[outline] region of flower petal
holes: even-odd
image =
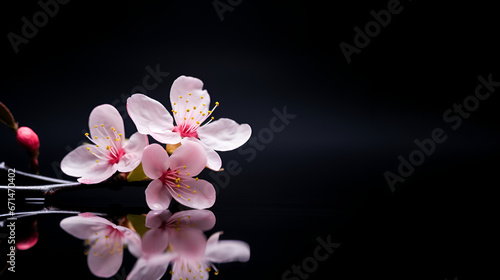
[[[185,227],[183,226],[195,228],[203,231],[207,231],[213,228],[216,222],[216,218],[212,211],[206,210],[184,210],[186,211],[181,211],[174,214],[169,220],[176,221],[180,221],[180,227]]]
[[[169,168],[171,159],[169,157],[166,151],[163,147],[158,144],[154,143],[146,147],[143,152],[142,159],[142,164],[144,173],[151,179],[157,179],[161,177]]]
[[[156,280],[160,279],[166,272],[169,263],[178,255],[174,253],[165,253],[167,254],[156,255],[148,259],[142,258],[138,259],[132,270],[128,275],[127,280],[141,280],[145,279],[152,280]]]
[[[170,93],[170,99],[173,110],[179,112],[174,115],[177,125],[181,124],[184,120],[186,109],[190,108],[194,105],[200,108],[204,107],[208,108],[210,104],[210,97],[207,91],[202,89],[203,87],[203,82],[199,79],[192,77],[182,75],[175,80],[172,85]],[[200,106],[199,103],[205,104],[207,106]]]
[[[207,269],[210,268],[209,264],[195,260],[193,260],[182,258],[177,258],[174,262],[172,268],[173,276],[172,274],[171,280],[184,279],[199,279],[204,280],[209,278],[209,273]],[[189,267],[200,268],[191,270],[192,271],[184,268],[189,266]]]
[[[119,238],[110,238],[109,242],[114,245],[110,246],[107,246],[108,242],[101,240],[97,241],[94,247],[93,245],[89,251],[87,260],[90,271],[96,276],[105,278],[110,277],[116,274],[121,266],[123,259],[123,250],[117,250],[117,248],[122,248],[122,240]],[[116,243],[117,245],[113,244]]]
[[[138,153],[142,154],[143,151],[146,146],[148,146],[149,141],[147,136],[137,132],[133,134],[132,134],[130,138],[125,142],[124,149],[126,153]]]
[[[170,203],[172,197],[168,190],[159,179],[155,179],[148,186],[145,192],[146,196],[146,201],[150,209],[155,210],[162,210],[167,209]]]
[[[86,144],[78,147],[66,155],[61,162],[61,170],[67,175],[75,177],[79,177],[86,173],[86,170],[96,163],[97,157],[91,153],[88,149],[94,149],[95,145]]]
[[[216,195],[215,190],[212,184],[206,181],[201,179],[197,180],[192,178],[185,177],[180,182],[180,188],[168,188],[168,191],[171,192],[172,197],[180,203],[186,206],[197,209],[203,209],[211,207],[215,202]]]
[[[111,105],[107,104],[103,104],[94,108],[90,115],[89,120],[89,126],[90,134],[94,140],[97,135],[98,139],[93,141],[96,143],[100,143],[102,138],[103,142],[108,134],[112,139],[117,138],[114,136],[115,132],[110,128],[114,128],[116,130],[116,134],[120,134],[125,135],[124,128],[123,120],[120,114],[116,108]]]
[[[123,243],[128,245],[128,249],[132,255],[136,257],[140,257],[142,254],[141,238],[139,234],[133,230],[130,229],[126,227],[120,226],[116,226],[116,229],[120,231],[123,235],[122,240]]]
[[[170,169],[174,170],[178,170],[180,175],[185,175],[189,173],[191,177],[198,175],[202,171],[206,165],[207,159],[206,153],[204,149],[200,144],[195,141],[191,140],[184,140],[179,148],[177,148],[170,158]]]
[[[250,247],[246,242],[234,240],[218,241],[221,232],[214,233],[208,240],[205,255],[205,260],[216,263],[223,263],[237,261],[241,262],[245,262],[249,260],[250,256]]]
[[[162,228],[157,228],[147,231],[144,235],[142,241],[142,250],[144,258],[148,258],[154,255],[161,254],[165,252],[168,246],[169,242],[169,235],[168,231]]]
[[[80,178],[78,180],[80,183],[85,184],[95,184],[104,181],[109,178],[117,171],[117,167],[115,165],[111,165],[106,162],[101,162],[99,163],[94,163],[94,165],[86,170],[85,174]]]
[[[217,152],[213,149],[209,147],[202,142],[198,140],[199,142],[205,150],[205,151],[207,155],[207,167],[215,171],[219,171],[220,170],[222,165],[222,161],[220,157]]]
[[[166,144],[176,144],[182,141],[180,140],[182,139],[178,133],[173,132],[169,130],[167,130],[160,133],[155,132],[151,132],[150,135],[156,140],[161,143]]]
[[[246,142],[247,142],[251,135],[251,127],[247,124],[240,124],[230,119],[222,118],[207,125],[198,128],[197,132],[199,137],[202,142],[211,148],[218,151],[228,151],[233,150],[241,146]]]
[[[130,172],[136,168],[140,163],[141,162],[142,154],[140,153],[128,153],[121,157],[120,161],[116,164],[116,169],[121,172]]]
[[[108,226],[113,225],[112,223],[105,219],[94,215],[89,213],[84,213],[77,216],[74,216],[63,219],[60,223],[60,227],[67,232],[77,238],[82,239],[86,239],[93,235],[102,231],[108,228]]]
[[[125,142],[124,148],[125,154],[120,160],[117,164],[118,171],[123,172],[129,172],[135,169],[140,163],[142,158],[142,154],[149,141],[148,140],[147,136],[136,132],[130,138],[130,139]]]
[[[127,110],[131,118],[135,124],[139,132],[143,134],[148,134],[151,132],[158,132],[166,130],[173,130],[173,118],[164,106],[158,101],[143,94],[135,94],[127,99]]]
[[[196,259],[200,259],[204,254],[206,246],[207,241],[205,236],[202,231],[198,229],[185,227],[171,228],[169,226],[168,230],[170,239],[170,245],[175,252],[178,253],[184,257]]]
[[[160,227],[163,223],[168,221],[172,215],[172,213],[167,209],[163,210],[152,210],[148,212],[145,223],[146,227],[153,229],[156,228]]]

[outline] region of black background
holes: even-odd
[[[108,103],[122,109],[126,98],[148,73],[145,67],[158,68],[170,74],[155,88],[144,93],[168,106],[170,85],[180,74],[201,78],[213,100],[221,103],[214,116],[251,124],[254,138],[268,126],[274,109],[296,115],[282,132],[277,132],[253,160],[236,151],[221,153],[223,164],[235,159],[241,169],[219,193],[213,210],[218,219],[213,231],[224,230],[223,238],[244,240],[250,244],[252,253],[250,262],[218,265],[222,272],[213,279],[282,279],[283,273],[312,255],[320,238],[342,244],[306,279],[478,279],[499,274],[492,269],[498,265],[496,254],[496,195],[500,136],[497,124],[498,92],[494,93],[455,130],[443,120],[443,112],[475,92],[479,75],[500,81],[498,11],[493,4],[471,3],[437,3],[433,1],[401,1],[402,9],[348,64],[338,45],[343,42],[353,45],[354,27],[364,28],[373,18],[369,11],[386,9],[388,1],[311,2],[305,1],[242,1],[220,19],[212,1],[144,1],[138,2],[70,1],[15,53],[7,37],[9,31],[20,35],[24,16],[30,19],[40,8],[36,1],[19,1],[2,5],[2,79],[0,101],[9,107],[21,126],[29,126],[39,134],[41,174],[53,177],[61,176],[56,167],[64,155],[83,141],[90,111],[97,105]],[[45,215],[38,218],[40,240],[31,250],[17,252],[16,274],[6,272],[1,277],[21,278],[46,275],[53,279],[91,279],[80,241],[61,230],[57,223],[68,215]],[[385,171],[397,172],[399,155],[406,157],[415,148],[414,139],[430,138],[433,128],[443,128],[448,138],[392,193],[383,175]],[[119,190],[91,190],[64,194],[60,199],[70,206],[74,203],[107,206],[112,203],[128,207],[146,207],[141,188]],[[20,170],[27,170],[28,159],[6,126],[0,126],[0,160]],[[126,272],[131,270],[135,258],[126,255],[124,265]],[[128,117],[125,121],[128,136],[137,130]],[[201,176],[213,181],[208,172]]]

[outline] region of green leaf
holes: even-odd
[[[140,181],[147,180],[149,179],[144,172],[142,166],[142,161],[136,168],[127,175],[127,181],[130,182]]]
[[[12,114],[8,108],[1,102],[0,103],[0,121],[13,130],[16,131],[18,127]]]
[[[132,225],[137,233],[138,233],[141,237],[150,229],[145,226],[146,219],[146,215],[142,215],[128,214],[127,217],[128,220]]]

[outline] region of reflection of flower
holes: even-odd
[[[146,226],[152,229],[144,234],[142,241],[142,254],[136,263],[133,269],[127,279],[159,279],[164,275],[169,264],[179,253],[190,256],[196,256],[203,253],[206,243],[206,239],[202,232],[211,229],[215,223],[215,216],[211,211],[205,210],[190,210],[178,212],[173,214],[168,210],[158,210],[149,212],[146,218]],[[169,243],[174,252],[165,253]]]
[[[165,253],[169,241],[168,236],[166,236],[160,231],[156,231],[150,230],[143,235],[142,242],[142,251],[132,270],[126,279],[130,280],[155,279],[160,279],[165,273],[169,264],[176,255],[175,253]]]
[[[76,177],[82,177],[77,180],[85,184],[90,184],[102,182],[112,176],[117,170],[121,172],[129,172],[139,165],[144,147],[148,144],[147,136],[137,133],[133,134],[129,140],[125,140],[123,120],[117,110],[111,105],[106,104],[96,107],[90,114],[89,121],[90,137],[88,132],[86,135],[95,145],[88,144],[80,146],[65,156],[61,163],[61,170],[68,175]]]
[[[144,134],[148,134],[158,141],[165,144],[178,144],[182,138],[191,138],[201,143],[208,155],[207,167],[218,171],[221,166],[221,159],[215,151],[228,151],[238,148],[248,140],[251,134],[251,127],[247,124],[239,124],[230,119],[223,118],[210,123],[213,118],[211,114],[219,104],[218,101],[212,110],[209,109],[210,103],[210,97],[207,91],[203,89],[203,81],[193,77],[180,76],[172,84],[170,95],[172,110],[177,126],[174,126],[172,116],[161,103],[142,94],[134,94],[127,101],[127,109],[139,132]],[[200,126],[208,117],[212,118],[206,125]]]
[[[70,217],[63,219],[60,223],[61,228],[70,234],[80,239],[84,239],[90,247],[88,254],[88,264],[89,268],[93,274],[99,277],[110,277],[116,274],[122,263],[123,257],[123,244],[127,244],[129,251],[136,256],[141,256],[141,240],[139,234],[132,230],[122,226],[118,226],[103,218],[94,215],[90,213],[83,213],[76,216]]]
[[[245,262],[249,260],[250,256],[250,249],[248,244],[244,242],[235,240],[219,241],[220,232],[216,232],[207,241],[204,254],[196,256],[180,254],[174,259],[171,273],[172,275],[172,279],[208,279],[212,267],[215,271],[215,274],[218,275],[218,270],[212,263],[223,263],[236,261]]]
[[[197,175],[202,171],[206,164],[206,154],[203,148],[197,143],[193,141],[187,141],[181,146],[169,157],[165,149],[157,144],[152,144],[145,148],[143,153],[142,164],[144,172],[147,176],[153,180],[146,189],[146,200],[149,207],[154,210],[163,210],[168,208],[172,197],[180,203],[193,208],[200,209],[211,207],[215,201],[215,190],[212,184],[204,180],[192,177]]]
[[[170,239],[170,245],[175,252],[187,255],[198,255],[203,252],[206,244],[206,238],[202,232],[212,229],[214,227],[216,219],[214,214],[210,211],[206,210],[189,210],[178,212],[172,215],[172,213],[168,210],[158,210],[156,211],[150,211],[146,218],[146,227],[151,228],[151,231],[157,231],[161,232]]]

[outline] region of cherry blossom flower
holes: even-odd
[[[139,133],[135,133],[126,141],[124,137],[125,134],[123,120],[118,111],[111,105],[105,104],[96,107],[91,113],[89,119],[89,125],[90,133],[85,134],[94,145],[90,144],[86,144],[77,148],[65,156],[61,163],[61,170],[69,176],[80,177],[78,181],[85,184],[92,184],[101,182],[112,176],[116,171],[125,172],[130,172],[139,165],[144,147],[148,146],[148,141],[147,136]]]
[[[212,184],[207,181],[192,177],[197,175],[204,169],[207,160],[205,151],[199,144],[193,141],[185,141],[185,143],[181,146],[169,157],[165,149],[158,144],[152,144],[145,148],[143,153],[142,162],[144,173],[153,180],[146,189],[146,201],[149,207],[153,210],[162,210],[167,209],[171,201],[172,197],[180,203],[189,207],[199,209],[210,208],[215,202],[215,190]]]
[[[95,276],[102,277],[110,277],[117,273],[122,263],[123,257],[123,245],[126,244],[129,250],[134,256],[141,256],[141,240],[139,234],[132,230],[122,226],[118,226],[103,218],[90,213],[82,213],[77,216],[70,217],[63,219],[60,223],[61,228],[70,234],[77,238],[85,240],[85,242],[90,248],[88,252],[88,265],[90,270]]]
[[[222,263],[238,261],[241,262],[247,262],[250,257],[250,249],[248,244],[244,242],[235,240],[219,241],[219,237],[223,232],[216,232],[208,240],[203,254],[196,256],[180,254],[173,260],[173,267],[170,273],[172,274],[172,279],[201,279],[205,280],[209,278],[209,272],[213,269],[215,270],[214,274],[216,275],[220,272],[214,265],[213,263]]]
[[[215,223],[215,216],[211,211],[205,210],[190,210],[178,212],[173,215],[167,210],[149,211],[146,220],[146,226],[152,229],[145,233],[142,239],[142,254],[136,263],[133,269],[127,279],[131,280],[140,279],[160,279],[165,273],[170,262],[177,257],[179,253],[189,256],[197,256],[204,253],[207,240],[202,231],[211,229]],[[169,244],[173,252],[165,252]]]
[[[161,103],[142,94],[133,94],[127,101],[127,109],[130,116],[140,133],[150,135],[159,142],[166,144],[172,144],[183,143],[185,138],[192,138],[201,143],[207,154],[207,167],[218,171],[221,167],[221,159],[216,151],[228,151],[233,150],[241,146],[251,137],[251,127],[247,124],[239,124],[231,119],[223,118],[213,121],[212,113],[220,104],[215,101],[215,107],[210,110],[210,96],[207,91],[203,89],[203,81],[193,77],[180,76],[173,82],[170,93],[170,99],[172,107],[172,112],[175,119],[176,127],[174,125],[172,116]],[[208,122],[202,125],[208,118]]]
[[[165,252],[169,243],[168,235],[166,235],[161,231],[150,230],[143,235],[142,242],[142,251],[132,270],[127,277],[128,280],[139,280],[146,279],[151,280],[160,279],[165,273],[169,264],[178,254],[170,252]]]

